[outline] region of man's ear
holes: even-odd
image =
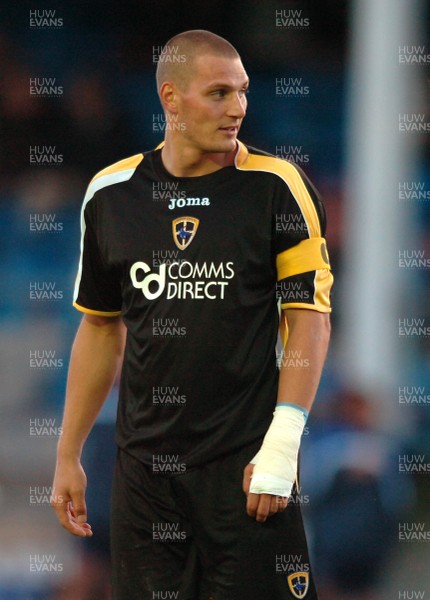
[[[177,92],[176,88],[174,84],[170,82],[164,82],[161,87],[159,94],[162,105],[165,110],[167,114],[177,114],[178,111]]]

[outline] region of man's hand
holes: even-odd
[[[87,517],[85,499],[85,493],[87,482],[85,473],[78,458],[71,460],[58,460],[56,469],[51,500],[51,505],[54,509],[62,527],[74,535],[82,537],[88,537],[93,535],[91,527],[86,521]]]
[[[247,514],[251,517],[255,517],[258,522],[265,522],[267,518],[278,512],[282,512],[287,506],[288,502],[288,498],[269,494],[258,494],[250,493],[249,491],[251,479],[254,468],[254,464],[249,464],[244,468],[243,485],[243,490],[247,497],[247,502],[246,506]]]
[[[107,317],[85,314],[78,330],[72,349],[68,375],[65,409],[62,424],[62,433],[59,439],[57,451],[57,462],[51,503],[62,526],[73,535],[84,537],[92,535],[91,527],[86,521],[85,493],[87,482],[80,460],[83,446],[101,408],[110,390],[122,360],[126,335],[125,327],[119,317]]]

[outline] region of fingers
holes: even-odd
[[[248,464],[244,469],[242,489],[247,496],[246,512],[249,516],[255,518],[259,522],[265,522],[267,518],[278,512],[281,512],[287,508],[288,498],[286,497],[269,494],[255,494],[249,492],[251,480],[254,468],[254,464]]]
[[[77,510],[71,502],[69,506],[69,511],[70,521],[74,529],[74,534],[87,537],[91,537],[93,534],[91,526],[87,521],[86,510],[85,504],[80,510],[80,515]]]
[[[276,510],[273,512],[283,512],[287,507],[288,503],[288,499],[287,497],[279,496],[273,496],[273,498],[272,502],[275,502]]]
[[[77,522],[82,524],[86,522],[87,518],[87,512],[84,494],[84,492],[80,491],[72,494],[72,499],[73,515]]]
[[[248,516],[255,517],[258,522],[265,522],[267,518],[270,508],[270,499],[266,494],[262,495],[257,494],[249,493],[247,500],[247,505],[246,507]]]
[[[288,502],[288,498],[266,494],[257,494],[249,493],[248,495],[246,509],[249,516],[254,518],[259,522],[265,522],[267,518],[278,512],[282,512],[287,506]]]
[[[74,499],[68,495],[53,495],[51,499],[51,505],[54,509],[62,527],[72,534],[77,536],[84,537],[92,536],[91,526],[86,521],[86,508],[83,494],[77,493]]]

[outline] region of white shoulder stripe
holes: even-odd
[[[81,211],[81,218],[80,222],[81,226],[80,257],[77,276],[76,278],[74,290],[73,301],[76,302],[79,294],[79,290],[82,274],[83,257],[84,247],[84,240],[86,228],[85,219],[84,215],[86,206],[93,197],[96,192],[105,187],[118,183],[129,180],[136,170],[136,167],[107,174],[94,179],[88,186],[84,199]]]
[[[133,168],[119,171],[101,176],[93,180],[89,185],[86,192],[84,199],[84,206],[91,200],[96,192],[105,187],[118,183],[129,180],[135,172],[136,167]]]

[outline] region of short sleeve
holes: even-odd
[[[273,212],[273,249],[276,259],[277,281],[277,297],[283,309],[292,308],[302,308],[331,313],[330,293],[333,281],[325,237],[326,219],[324,207],[317,191],[302,171],[293,164],[283,161],[278,171],[280,176],[276,189]]]
[[[84,202],[81,217],[81,253],[78,271],[76,279],[73,304],[79,310],[85,313],[103,316],[116,316],[120,314],[122,305],[121,282],[117,269],[107,263],[102,254],[98,238],[95,214],[94,202]]]

